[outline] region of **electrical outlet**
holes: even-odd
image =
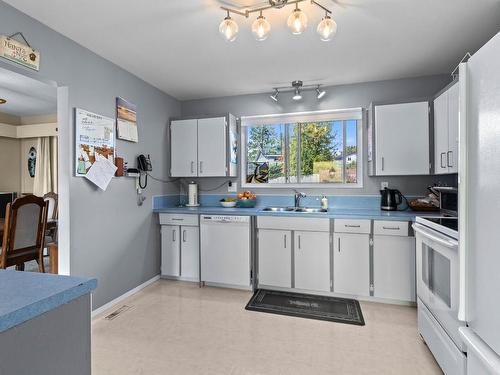
[[[238,187],[237,186],[237,182],[231,182],[231,180],[228,184],[228,192],[237,192]]]
[[[389,183],[385,181],[383,182],[381,182],[381,190],[385,190],[384,189],[389,187]]]

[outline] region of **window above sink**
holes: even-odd
[[[312,187],[351,188],[362,187],[362,108],[357,109],[307,112],[275,115],[241,117],[242,129],[242,186],[255,188],[262,187]]]

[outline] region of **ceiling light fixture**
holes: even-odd
[[[259,17],[253,22],[252,27],[252,32],[257,40],[260,41],[264,41],[268,36],[271,29],[271,25],[263,15],[261,10]]]
[[[293,100],[298,101],[302,99],[302,95],[301,94],[300,89],[303,85],[303,82],[299,80],[292,82],[292,87],[294,87],[295,91],[295,92],[292,98]]]
[[[326,12],[325,16],[322,20],[318,25],[317,28],[317,32],[320,36],[320,40],[325,41],[329,41],[335,36],[337,29],[337,25],[335,21],[331,18],[327,12]]]
[[[279,90],[277,89],[276,88],[274,94],[270,95],[270,97],[273,101],[278,102]]]
[[[303,99],[303,91],[315,91],[318,101],[326,95],[326,91],[321,89],[321,85],[317,84],[304,85],[302,80],[297,80],[292,82],[290,86],[277,87],[273,88],[274,93],[268,96],[274,101],[278,103],[278,96],[283,92],[292,92],[293,94],[292,99],[295,101],[299,101]]]
[[[219,27],[219,31],[225,39],[226,41],[231,42],[235,40],[237,36],[239,29],[238,24],[230,17],[230,13],[231,12],[227,11],[227,15],[224,19],[220,24]]]
[[[323,98],[326,93],[326,91],[322,90],[320,90],[320,85],[318,85],[316,89],[317,97],[318,100],[322,98]]]
[[[298,3],[295,3],[296,7],[292,14],[288,17],[287,24],[290,29],[294,35],[300,35],[304,31],[307,26],[307,17],[304,12],[301,11],[298,7]]]
[[[268,0],[269,4],[259,7],[242,10],[235,9],[223,6],[221,8],[228,14],[221,23],[219,27],[219,31],[226,41],[235,41],[239,30],[237,23],[230,17],[230,13],[242,16],[248,18],[252,13],[259,12],[260,14],[252,24],[252,31],[257,41],[261,41],[266,40],[272,27],[269,22],[263,15],[262,12],[269,9],[281,9],[288,5],[294,4],[295,8],[287,20],[287,25],[294,35],[298,35],[303,33],[307,27],[308,17],[299,7],[299,3],[307,0]],[[337,29],[337,23],[332,19],[330,10],[314,0],[310,0],[311,4],[315,5],[325,11],[325,15],[318,25],[316,30],[322,41],[329,41],[335,36]]]
[[[7,102],[7,100],[6,99],[0,98],[0,105],[8,103]]]

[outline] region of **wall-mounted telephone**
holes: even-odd
[[[139,155],[137,159],[138,169],[142,171],[148,172],[152,171],[152,165],[150,157],[150,155],[147,156],[147,157],[142,154],[140,155]]]

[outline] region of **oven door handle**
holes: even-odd
[[[449,239],[451,240],[441,238],[433,234],[423,226],[415,222],[412,226],[415,231],[416,232],[448,248],[454,248],[458,247],[458,242],[454,240]]]

